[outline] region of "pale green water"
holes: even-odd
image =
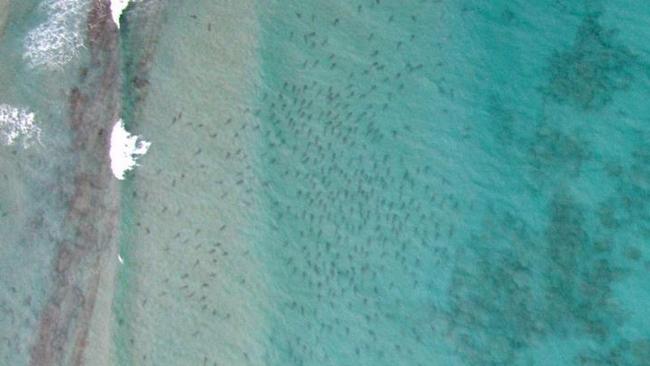
[[[85,358],[87,364],[148,365],[650,365],[650,258],[649,64],[650,8],[645,2],[553,1],[266,1],[144,1],[127,10],[120,34],[123,117],[129,130],[152,142],[152,148],[121,186],[119,252],[125,262],[100,286],[107,316],[98,309]],[[78,68],[86,62],[84,54],[56,72],[44,73],[26,67],[20,49],[26,33],[41,21],[42,15],[28,2],[12,2],[0,47],[0,93],[0,103],[24,106],[35,112],[43,132],[43,147],[0,146],[4,190],[0,190],[2,284],[0,326],[12,330],[0,341],[0,364],[27,365],[43,305],[50,291],[51,261],[66,230],[64,219],[72,176],[64,174],[76,161],[70,145],[66,92],[78,82]]]
[[[23,47],[22,41],[29,29],[42,20],[42,13],[35,11],[36,1],[13,1],[1,7],[0,11],[6,11],[7,20],[0,28],[0,103],[25,108],[36,114],[43,135],[42,145],[36,144],[28,149],[23,149],[20,143],[12,146],[0,146],[0,169],[2,173],[0,195],[0,279],[0,326],[3,330],[0,339],[0,365],[24,365],[28,363],[30,349],[35,339],[40,315],[51,288],[52,263],[57,245],[66,235],[62,223],[68,209],[66,201],[71,193],[72,168],[76,159],[67,151],[70,143],[70,131],[65,121],[67,117],[67,93],[74,81],[66,70],[57,73],[35,72],[27,67],[22,58]]]

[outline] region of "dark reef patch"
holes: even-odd
[[[598,110],[610,102],[614,93],[627,89],[634,79],[633,70],[637,63],[637,57],[625,46],[619,43],[616,36],[616,31],[604,28],[599,22],[599,13],[585,17],[577,31],[576,37],[571,48],[555,53],[550,59],[549,71],[550,75],[547,87],[543,88],[544,93],[559,103],[565,103],[583,110]]]
[[[111,128],[119,113],[119,94],[120,90],[117,45],[117,32],[110,15],[110,2],[106,0],[95,0],[92,4],[87,23],[87,45],[90,52],[90,70],[82,69],[80,75],[81,85],[70,92],[70,122],[75,134],[74,149],[79,158],[75,173],[74,189],[65,223],[71,238],[60,243],[53,278],[53,290],[41,316],[38,337],[32,349],[30,365],[36,366],[69,364],[80,365],[84,362],[84,354],[90,323],[95,307],[95,301],[102,271],[102,259],[113,251],[118,209],[117,188],[110,171],[109,146],[109,135],[98,132]]]

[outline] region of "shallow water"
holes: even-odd
[[[650,8],[642,1],[615,3],[595,1],[355,1],[188,1],[140,0],[132,3],[123,15],[119,29],[106,24],[104,38],[82,26],[85,48],[53,70],[24,58],[26,35],[48,20],[40,1],[10,2],[4,26],[0,1],[0,86],[0,103],[33,111],[42,143],[25,148],[19,144],[0,146],[3,186],[0,196],[1,327],[12,330],[0,339],[0,364],[195,365],[646,365],[650,359],[650,288],[649,284],[650,184],[648,126]],[[119,183],[110,172],[103,131],[121,117],[129,131],[153,143],[139,165]],[[71,303],[73,309],[51,325],[52,309]],[[65,329],[66,335],[49,348],[49,329]],[[72,253],[71,270],[61,270],[62,253]],[[101,9],[109,3],[90,0],[82,8]],[[80,207],[79,195],[99,204]],[[74,99],[74,86],[90,99]]]

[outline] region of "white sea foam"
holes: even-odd
[[[114,22],[119,29],[120,26],[120,17],[122,13],[126,8],[131,1],[129,0],[111,0],[111,8],[112,18]]]
[[[40,128],[34,125],[35,115],[24,108],[18,108],[5,104],[0,104],[0,143],[7,145],[13,145],[18,139],[22,138],[24,148],[28,148],[35,141],[40,143]]]
[[[109,153],[111,161],[111,168],[114,176],[120,180],[124,179],[124,174],[138,165],[136,162],[137,157],[145,154],[150,146],[150,142],[137,140],[141,137],[132,135],[125,129],[123,121],[120,119],[114,125],[111,135],[111,144]]]
[[[74,58],[83,46],[82,28],[86,12],[87,0],[47,0],[41,5],[47,16],[47,20],[28,33],[25,40],[25,51],[23,55],[31,67],[60,68]]]

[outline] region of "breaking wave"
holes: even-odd
[[[111,0],[111,10],[112,18],[118,29],[120,26],[120,19],[121,15],[123,12],[127,7],[132,0]]]
[[[74,58],[83,46],[82,26],[85,19],[87,0],[46,0],[41,6],[47,15],[47,21],[30,31],[26,36],[24,57],[31,67],[60,68]]]
[[[40,143],[40,128],[34,125],[35,114],[23,108],[18,108],[5,104],[0,104],[0,142],[5,145],[13,145],[17,140],[22,138],[24,149],[32,145],[34,141]]]
[[[120,118],[115,124],[112,131],[110,149],[111,169],[115,177],[120,180],[124,179],[124,174],[138,165],[136,161],[137,157],[145,154],[150,146],[150,142],[142,140],[138,141],[141,137],[132,135],[126,130],[123,122]]]

